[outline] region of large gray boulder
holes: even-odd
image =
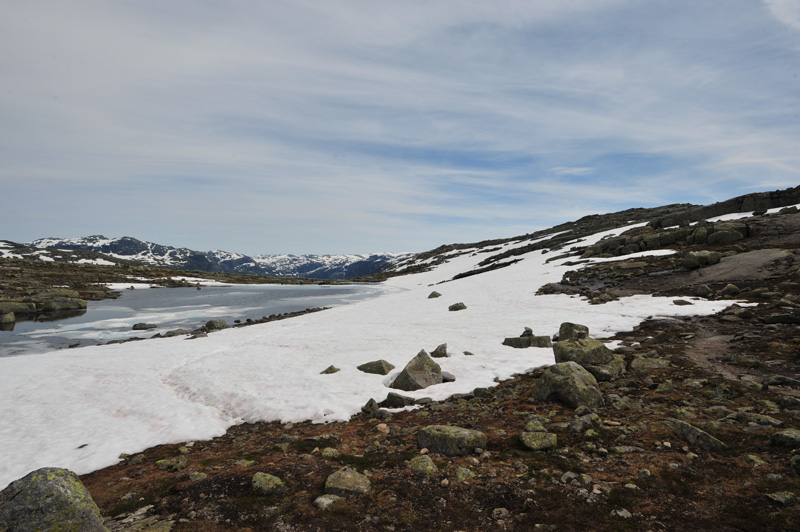
[[[486,435],[479,431],[455,426],[431,425],[420,430],[417,435],[419,448],[426,448],[431,452],[448,456],[454,456],[471,454],[477,448],[485,448],[487,441]]]
[[[438,384],[443,382],[441,367],[423,350],[415,358],[410,361],[390,385],[391,388],[400,389],[406,391],[411,391],[425,388],[434,384]]]
[[[108,532],[98,508],[76,474],[68,470],[56,468],[42,468],[31,473],[23,478],[13,482],[0,493],[0,531],[19,532],[57,531],[62,532]]]
[[[594,376],[574,361],[569,361],[556,364],[548,368],[538,380],[533,390],[532,397],[536,400],[543,401],[553,398],[573,408],[584,406],[595,408],[603,405],[603,397]]]

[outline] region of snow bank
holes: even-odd
[[[568,267],[544,262],[549,256],[538,250],[522,256],[522,261],[501,269],[452,281],[454,275],[475,269],[486,254],[460,255],[428,272],[394,278],[381,285],[382,295],[376,298],[288,320],[217,332],[201,339],[168,338],[0,359],[0,410],[4,415],[0,433],[0,488],[42,465],[64,467],[82,474],[116,463],[120,453],[134,453],[155,445],[219,436],[234,423],[263,420],[332,422],[348,420],[371,398],[382,401],[390,390],[385,385],[421,349],[431,350],[445,342],[452,357],[438,360],[443,369],[455,375],[457,381],[430,387],[407,395],[443,399],[452,394],[495,385],[495,381],[554,361],[551,348],[514,349],[500,345],[504,337],[520,335],[526,325],[543,335],[553,335],[564,320],[587,324],[593,336],[602,337],[633,328],[648,316],[673,316],[714,313],[731,304],[725,301],[697,301],[691,306],[676,306],[670,298],[636,296],[600,305],[590,305],[580,298],[563,295],[534,296],[537,289],[547,282],[558,282]],[[361,373],[355,366],[382,358],[398,367],[387,377]],[[620,233],[626,229],[603,232],[586,241],[589,245],[606,235]],[[448,305],[464,302],[468,309],[450,313]],[[342,369],[336,374],[320,375],[330,364]],[[443,294],[439,299],[426,298],[433,289]]]

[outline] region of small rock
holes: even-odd
[[[438,468],[428,454],[414,457],[407,464],[408,468],[417,473],[425,475],[431,475],[438,472]]]
[[[318,497],[314,500],[314,506],[321,510],[325,510],[337,501],[342,499],[342,497],[336,495],[330,494],[326,494]]]
[[[336,373],[340,371],[340,369],[332,365],[329,366],[329,367],[319,373],[322,374],[332,374]]]
[[[282,493],[286,490],[286,487],[280,478],[273,475],[261,472],[254,473],[252,480],[252,486],[254,491],[261,494],[270,495],[276,495]]]
[[[448,309],[450,311],[458,311],[467,309],[466,305],[462,302],[460,302],[449,306]]]
[[[436,358],[445,358],[449,356],[447,352],[447,344],[445,343],[436,347],[430,354],[431,357]]]
[[[437,298],[441,297],[441,295],[443,295],[436,291],[434,291],[429,294],[428,299]]]
[[[329,476],[325,482],[325,493],[341,496],[364,494],[368,493],[371,488],[371,483],[367,477],[348,467],[344,467]]]
[[[390,363],[386,361],[381,359],[376,361],[368,362],[357,367],[357,369],[363,372],[371,374],[386,375],[393,369],[396,367]]]
[[[457,481],[463,483],[475,477],[475,475],[469,468],[459,467],[455,473],[455,477]]]
[[[789,429],[773,434],[770,440],[770,446],[787,447],[792,449],[796,449],[800,448],[800,430],[796,429]]]
[[[487,439],[486,435],[478,431],[454,426],[436,425],[432,425],[422,429],[417,433],[418,444],[420,448],[427,448],[431,452],[449,456],[466,455],[471,453],[478,447],[482,448],[486,447]]]
[[[537,451],[542,451],[551,449],[557,447],[557,435],[552,433],[544,432],[523,432],[519,438],[524,447],[530,450]]]
[[[185,456],[182,455],[174,458],[158,460],[155,464],[158,469],[171,471],[176,472],[180,471],[187,467],[188,461]]]
[[[768,494],[767,499],[774,503],[784,507],[791,506],[795,505],[798,501],[797,497],[794,493],[786,491],[781,491]]]

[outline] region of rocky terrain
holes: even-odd
[[[333,424],[242,423],[216,439],[159,446],[80,478],[97,504],[109,531],[384,530],[388,531],[493,530],[593,530],[784,531],[800,529],[800,215],[788,205],[800,204],[800,189],[742,197],[707,207],[680,205],[587,218],[547,231],[513,239],[531,243],[500,254],[495,247],[506,240],[480,243],[487,257],[479,269],[457,275],[477,275],[523,259],[525,250],[548,249],[555,259],[575,262],[560,283],[540,287],[540,293],[576,293],[597,305],[632,294],[657,294],[675,298],[676,304],[689,305],[701,298],[741,300],[715,316],[649,320],[613,338],[620,344],[612,352],[578,324],[567,324],[558,331],[538,331],[535,323],[515,337],[496,339],[512,349],[552,343],[557,364],[441,402],[417,401],[412,410],[396,410],[406,403],[400,390],[383,404],[369,403],[350,422]],[[401,263],[394,274],[420,271],[474,245],[450,245]],[[639,221],[648,223],[591,247],[581,246],[579,235]],[[658,248],[675,252],[585,265],[589,257],[613,258]],[[735,212],[748,212],[736,220],[700,221]]]

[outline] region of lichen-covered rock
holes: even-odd
[[[797,497],[794,493],[786,491],[779,492],[775,492],[771,493],[766,496],[769,501],[778,505],[786,507],[795,505],[798,501]]]
[[[789,429],[773,434],[770,440],[770,446],[786,447],[794,449],[800,449],[800,430],[796,429]]]
[[[422,455],[412,458],[408,463],[408,468],[417,473],[427,475],[431,475],[438,472],[438,468],[429,455]]]
[[[422,429],[417,433],[418,444],[420,448],[426,448],[431,452],[448,456],[466,455],[471,453],[477,448],[485,448],[487,442],[487,438],[485,434],[479,431],[455,426],[433,425]]]
[[[572,341],[584,338],[588,338],[589,331],[587,326],[568,322],[565,322],[560,325],[558,336],[558,341]]]
[[[325,510],[327,509],[336,502],[343,498],[336,495],[330,494],[326,494],[320,496],[315,499],[313,504],[317,508],[321,510]]]
[[[98,508],[75,473],[64,469],[52,468],[44,468],[33,472],[21,479],[14,481],[0,493],[0,530],[12,532],[31,532],[46,531],[73,532],[107,532]]]
[[[436,358],[445,358],[449,356],[447,350],[447,344],[445,343],[436,347],[430,354],[431,357]]]
[[[386,375],[393,369],[396,367],[388,362],[384,360],[378,360],[374,361],[368,362],[357,367],[357,369],[363,372],[371,374]]]
[[[36,308],[35,303],[11,300],[2,300],[0,303],[0,314],[6,314],[10,313],[19,314],[32,314],[36,312]]]
[[[729,448],[726,444],[702,430],[681,420],[671,419],[667,421],[672,427],[674,434],[694,446],[707,451],[720,451]]]
[[[554,398],[571,407],[576,408],[580,406],[586,406],[590,408],[595,408],[603,405],[603,397],[594,376],[574,361],[569,361],[556,364],[548,368],[537,382],[533,390],[532,397],[536,400],[543,401]]]
[[[329,476],[326,481],[325,486],[325,493],[340,496],[356,495],[369,493],[371,489],[371,483],[367,477],[348,467],[344,467]]]
[[[253,490],[257,493],[267,495],[277,495],[282,493],[286,490],[286,486],[280,478],[270,474],[261,472],[254,473],[252,480],[252,484]]]
[[[412,359],[390,385],[391,388],[400,389],[406,391],[411,391],[425,388],[434,384],[438,384],[443,382],[441,367],[423,350],[413,359]]]
[[[167,470],[177,472],[182,470],[188,466],[188,459],[184,456],[179,456],[174,458],[158,460],[155,464],[157,468],[163,470]]]
[[[560,340],[553,345],[556,363],[571,361],[575,362],[582,366],[594,366],[603,365],[613,361],[614,356],[611,350],[601,341],[586,337],[573,340]]]
[[[459,467],[455,474],[456,481],[463,483],[475,477],[475,474],[469,468]]]
[[[557,447],[557,435],[552,433],[544,432],[523,432],[520,436],[520,441],[525,448],[536,451],[541,451],[551,449]]]
[[[12,312],[7,312],[9,313],[0,314],[0,324],[14,323],[16,320],[15,314]]]

